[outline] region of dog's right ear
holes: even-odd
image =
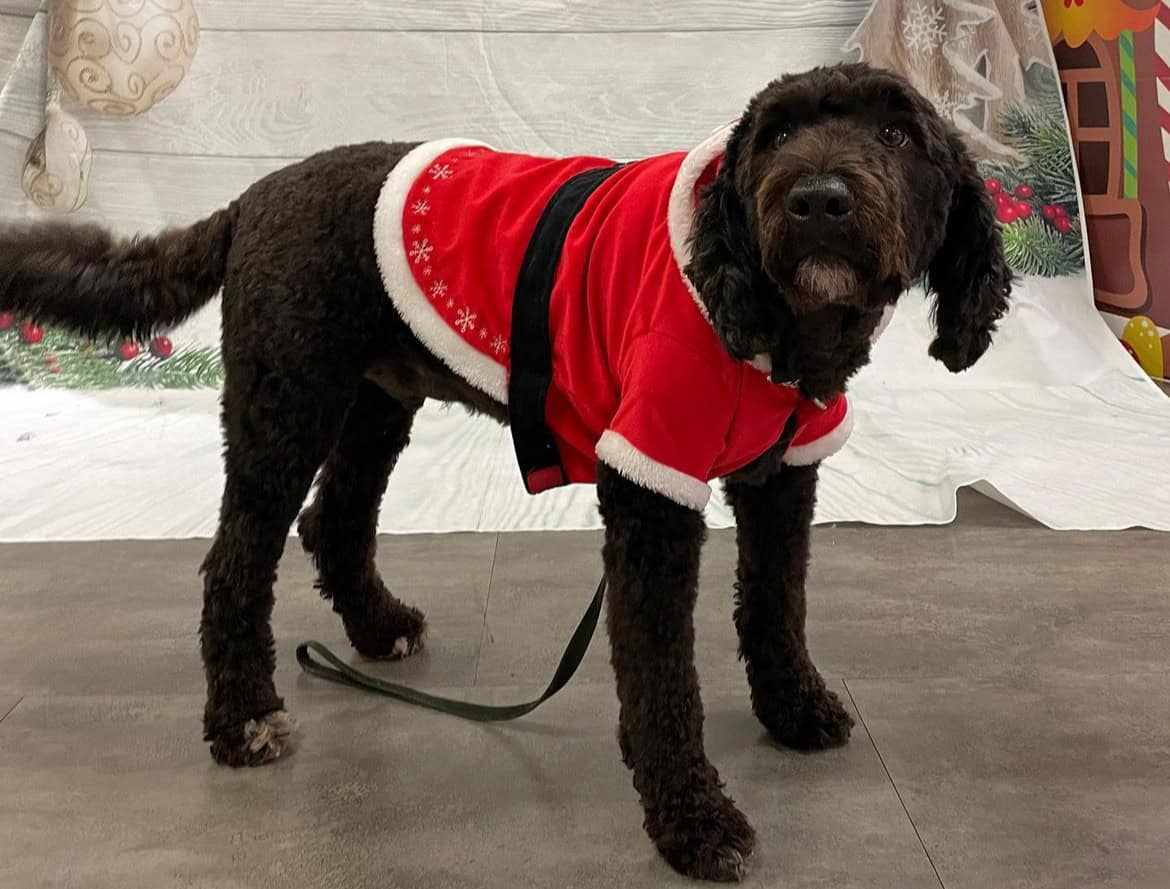
[[[737,167],[740,160],[739,147],[751,131],[749,116],[744,116],[730,135],[722,163],[714,180],[701,192],[691,237],[691,257],[685,272],[699,294],[713,326],[731,356],[738,360],[749,360],[761,350],[761,335],[774,325],[758,295],[766,280],[762,267],[757,238],[748,221],[746,205],[736,186]]]

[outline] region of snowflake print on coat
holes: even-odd
[[[467,307],[463,307],[458,310],[455,321],[455,325],[461,332],[465,333],[476,328],[476,324],[477,314],[473,312]]]
[[[502,354],[507,347],[507,343],[505,339],[502,335],[496,335],[492,340],[490,345],[491,351],[497,355]]]
[[[422,216],[426,216],[429,212],[431,208],[430,201],[420,199],[414,201],[411,207],[411,212],[416,215]]]
[[[429,261],[434,249],[434,245],[428,239],[424,238],[420,240],[417,239],[412,242],[409,253],[410,259],[417,264]]]
[[[433,297],[438,298],[445,296],[448,290],[448,284],[443,280],[437,280],[430,286],[430,292]]]
[[[945,40],[947,35],[943,9],[931,0],[920,0],[907,8],[902,21],[902,34],[908,48],[920,56],[930,57]]]
[[[440,163],[430,167],[430,174],[434,180],[439,181],[450,179],[453,175],[454,171],[450,163]]]

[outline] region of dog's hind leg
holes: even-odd
[[[786,466],[761,484],[727,483],[726,492],[736,518],[739,555],[735,616],[741,655],[746,664],[754,712],[776,741],[796,749],[821,749],[846,743],[854,721],[820,675],[807,652],[805,630],[805,584],[817,478],[817,466]]]
[[[694,660],[693,608],[696,600],[700,554],[705,531],[702,514],[641,487],[601,464],[598,469],[598,495],[606,529],[604,561],[609,584],[607,618],[620,707],[619,743],[645,810],[644,826],[661,854],[675,869],[691,877],[725,881],[743,879],[754,847],[754,830],[723,791],[717,771],[705,755],[703,744],[703,712]]]
[[[332,446],[359,377],[346,384],[341,374],[335,379],[310,378],[288,369],[276,371],[256,366],[225,349],[226,377],[223,405],[226,477],[218,531],[203,564],[204,600],[201,624],[201,641],[208,691],[203,727],[215,761],[230,766],[260,765],[281,756],[291,725],[274,685],[275,651],[270,623],[276,570],[292,523],[309,490],[314,474]]]
[[[318,479],[315,499],[302,515],[297,526],[304,547],[319,569],[319,589],[342,619],[347,634],[356,651],[368,657],[401,658],[421,649],[427,628],[422,613],[396,599],[385,586],[375,565],[376,531],[379,506],[393,468],[409,440],[411,427],[420,402],[403,403],[370,381],[364,381],[348,415],[341,434]]]

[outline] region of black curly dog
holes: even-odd
[[[262,179],[228,207],[187,229],[124,242],[93,226],[11,227],[0,235],[0,308],[95,336],[142,336],[180,322],[223,287],[225,485],[218,531],[202,568],[205,584],[201,636],[208,688],[204,729],[216,762],[234,766],[261,764],[279,755],[288,725],[273,679],[274,642],[270,627],[275,571],[291,526],[319,471],[315,500],[298,521],[301,540],[319,570],[319,584],[360,654],[376,657],[408,655],[423,643],[423,614],[391,595],[375,564],[375,521],[390,472],[409,440],[412,420],[426,398],[455,402],[504,422],[507,410],[454,375],[416,339],[387,298],[375,259],[371,225],[380,184],[412,145],[374,143],[329,150]],[[936,295],[937,334],[929,353],[958,373],[986,351],[1011,291],[1000,235],[974,163],[954,130],[901,78],[860,65],[844,65],[781,78],[754,97],[734,130],[719,174],[700,197],[689,274],[732,358],[771,352],[780,379],[798,379],[809,398],[831,398],[866,361],[877,318],[922,274]],[[645,811],[645,828],[667,862],[685,874],[719,881],[743,878],[755,832],[727,795],[703,748],[703,713],[693,656],[693,613],[705,527],[702,516],[599,465],[597,490],[605,526],[604,563],[609,583],[608,626],[620,705],[619,743]],[[778,743],[801,749],[827,748],[847,741],[853,721],[810,660],[805,641],[805,578],[818,468],[781,466],[791,429],[770,452],[723,481],[738,524],[739,565],[734,616],[756,715]],[[807,209],[793,208],[793,187],[812,175],[846,193],[853,210],[837,221],[840,235],[829,247],[805,244]]]

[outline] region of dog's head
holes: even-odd
[[[994,212],[973,161],[956,130],[938,116],[932,105],[900,76],[861,64],[848,64],[785,76],[756,95],[731,133],[719,173],[703,193],[697,211],[687,271],[730,355],[743,360],[778,349],[796,326],[834,321],[868,329],[866,343],[884,310],[924,272],[935,295],[937,336],[929,352],[956,373],[970,366],[988,349],[997,321],[1006,310],[1011,281]]]

